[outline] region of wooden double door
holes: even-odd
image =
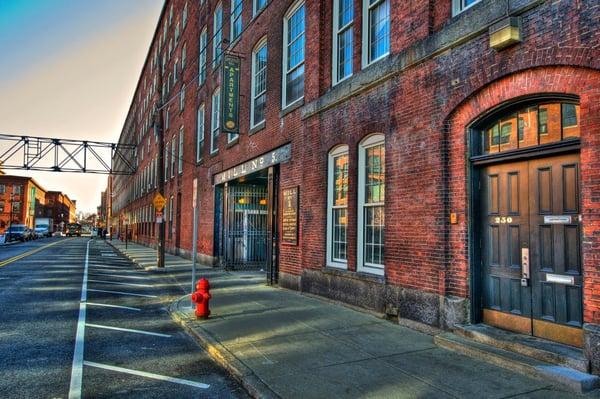
[[[479,215],[480,221],[479,235],[482,288],[483,321],[487,324],[576,346],[582,346],[582,293],[579,158],[578,153],[488,166],[480,169]]]

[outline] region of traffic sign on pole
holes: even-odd
[[[159,193],[157,193],[154,197],[153,202],[154,208],[158,211],[162,211],[164,208],[166,203],[166,199]]]

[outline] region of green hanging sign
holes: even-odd
[[[239,134],[239,91],[240,69],[241,61],[239,57],[228,54],[224,56],[223,66],[222,101],[222,130],[228,133],[235,134]]]

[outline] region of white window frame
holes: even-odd
[[[285,109],[303,100],[304,98],[304,89],[302,96],[287,105],[287,75],[292,71],[304,65],[306,60],[306,7],[304,13],[304,31],[303,33],[305,42],[304,53],[304,58],[302,62],[288,70],[288,45],[289,47],[288,38],[289,20],[292,15],[302,7],[305,6],[305,0],[298,0],[287,11],[283,19],[283,41],[282,65],[283,69],[282,84],[282,109]]]
[[[239,37],[240,37],[243,30],[243,19],[242,15],[243,9],[243,0],[231,0],[230,19],[230,42],[232,43]],[[234,35],[235,31],[234,29],[235,25],[239,20],[240,29],[237,35],[238,36]],[[235,3],[239,1],[239,9],[235,9],[237,8]]]
[[[326,241],[327,245],[326,252],[327,266],[336,268],[347,269],[349,263],[340,259],[334,259],[332,247],[333,239],[333,208],[334,210],[333,199],[335,186],[334,177],[335,158],[346,155],[347,157],[349,154],[349,147],[346,145],[339,145],[328,153],[328,173],[327,196],[327,228],[326,235],[327,233]],[[348,203],[345,207],[348,213]],[[346,242],[347,247],[348,249],[348,242]]]
[[[256,93],[256,57],[259,51],[264,47],[267,52],[267,64],[268,66],[268,51],[267,38],[266,36],[260,40],[255,47],[252,53],[251,78],[251,93],[250,116],[250,123],[251,129],[265,122],[266,116],[262,120],[257,123],[254,123],[255,105],[255,99],[263,94],[266,96],[267,71],[267,67],[266,65],[264,70],[265,76],[265,90],[259,93]]]
[[[184,143],[184,126],[182,125],[179,130],[179,140],[178,161],[178,174],[182,174],[183,172],[183,163]]]
[[[333,0],[333,33],[332,38],[333,42],[332,49],[332,80],[334,85],[343,81],[349,78],[353,75],[353,57],[354,53],[353,49],[354,43],[354,8],[353,11],[353,17],[351,21],[342,27],[339,26],[339,9],[340,3],[345,0]],[[339,46],[339,35],[350,29],[352,32],[352,41],[351,45],[352,49],[352,55],[350,60],[351,66],[351,71],[348,75],[340,79],[339,76],[338,60]],[[354,1],[351,1],[354,5]]]
[[[218,87],[213,93],[211,101],[211,123],[210,150],[210,154],[214,154],[218,152],[218,138],[220,134],[220,116],[221,96],[220,87]]]
[[[452,16],[455,16],[461,13],[479,3],[482,0],[476,0],[474,3],[467,6],[464,5],[465,1],[466,0],[452,0]]]
[[[207,60],[208,48],[207,50],[208,42],[208,36],[207,27],[204,27],[200,35],[199,44],[199,71],[198,69],[199,77],[199,84],[203,84],[205,82],[207,73],[206,68],[207,64]]]
[[[174,136],[171,141],[171,167],[170,165],[171,171],[171,177],[172,179],[175,175],[176,161],[177,152],[176,139]]]
[[[264,0],[264,4],[259,9],[258,5],[259,6],[258,0],[253,0],[253,16],[255,16],[261,12],[268,4],[268,1],[270,0]]]
[[[182,84],[179,97],[180,101],[179,102],[179,110],[181,113],[184,109],[185,105],[185,86],[186,85]]]
[[[217,4],[213,13],[213,35],[212,40],[213,44],[212,48],[213,52],[213,69],[219,64],[223,54],[222,46],[223,36],[223,7],[221,2]],[[216,17],[220,18],[219,24],[217,24],[218,18]],[[220,10],[220,13],[216,12]]]
[[[196,147],[196,161],[199,162],[202,160],[203,156],[204,143],[205,135],[205,106],[203,102],[199,107],[197,113],[197,124]]]
[[[358,182],[357,233],[357,271],[369,273],[384,276],[385,265],[379,265],[365,264],[364,259],[364,240],[365,222],[364,218],[365,204],[365,173],[366,149],[385,143],[385,135],[378,133],[367,137],[359,144],[358,159]],[[377,205],[383,205],[385,210],[385,203]],[[384,236],[384,249],[385,247],[385,234]]]
[[[388,39],[389,43],[388,47],[387,52],[381,55],[377,59],[370,60],[370,21],[369,16],[371,9],[376,7],[383,2],[390,2],[390,0],[380,0],[376,3],[372,5],[369,4],[370,0],[363,0],[363,13],[362,17],[363,21],[362,26],[362,67],[364,68],[386,57],[390,54],[391,41],[391,37]],[[391,35],[391,11],[389,3],[388,8],[390,11],[390,15],[388,15],[390,27],[390,37]]]

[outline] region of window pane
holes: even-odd
[[[518,127],[517,116],[518,115],[514,114],[500,121],[500,135],[499,139],[500,143],[500,151],[504,151],[518,148]]]
[[[385,196],[385,153],[384,144],[380,144],[366,149],[365,192],[365,203],[367,204],[384,202]]]
[[[338,16],[338,24],[339,28],[342,28],[353,20],[353,0],[339,0],[338,5],[339,3]]]
[[[352,73],[352,48],[353,30],[351,26],[344,31],[338,34],[338,68],[337,75],[338,81],[348,76]]]
[[[539,122],[539,143],[542,144],[559,141],[561,140],[561,104],[545,104],[539,106],[538,116]]]
[[[562,116],[563,138],[576,137],[580,137],[579,118],[579,105],[571,104],[562,104]]]
[[[384,259],[384,206],[365,207],[364,254],[364,260],[365,264],[378,265],[383,265]]]
[[[295,101],[303,96],[304,88],[304,67],[303,65],[292,71],[288,73],[287,77],[286,88],[286,99],[287,105]]]
[[[341,208],[339,209],[333,209],[333,213],[332,249],[332,254],[333,260],[340,261],[347,261],[347,208]]]
[[[255,125],[261,122],[265,119],[266,89],[266,76],[267,54],[267,47],[265,43],[255,54],[254,65],[254,87],[253,92],[254,96],[253,103],[253,119],[252,124]]]
[[[370,28],[369,35],[369,61],[372,61],[388,53],[389,49],[389,0],[385,0],[372,8],[369,13],[369,24]]]
[[[342,155],[334,158],[334,189],[333,206],[343,206],[347,205],[348,183],[348,155]]]
[[[523,110],[518,112],[518,130],[519,148],[523,148],[538,145],[538,134],[537,136],[538,126],[537,107],[528,107]]]

